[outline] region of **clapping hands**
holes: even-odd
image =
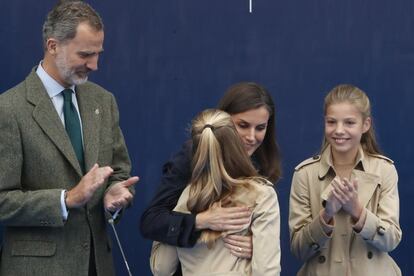
[[[331,184],[332,185],[332,189],[326,201],[325,208],[325,213],[323,216],[324,220],[328,223],[330,222],[332,218],[341,208],[350,215],[354,221],[358,220],[362,212],[363,208],[359,200],[358,193],[358,179],[351,180],[344,178],[335,177]]]

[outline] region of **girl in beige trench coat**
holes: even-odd
[[[338,85],[325,97],[325,137],[321,154],[304,161],[295,168],[291,187],[289,221],[291,250],[297,257],[305,262],[297,275],[339,276],[394,275],[401,275],[400,269],[387,252],[393,250],[399,244],[402,234],[399,224],[399,198],[397,186],[398,176],[392,160],[380,154],[375,138],[371,120],[369,99],[364,92],[352,85]]]
[[[226,207],[243,205],[249,206],[252,211],[250,222],[246,224],[244,228],[226,233],[209,230],[204,230],[194,248],[180,248],[154,242],[150,262],[152,273],[157,276],[173,275],[179,260],[181,264],[183,276],[192,275],[204,276],[211,275],[239,275],[264,275],[275,276],[280,275],[280,243],[279,236],[280,220],[277,196],[271,183],[265,179],[258,176],[241,142],[230,115],[222,111],[216,110],[206,110],[197,116],[193,121],[191,130],[193,146],[192,175],[190,184],[183,192],[174,211],[198,213],[216,205]],[[235,233],[242,235],[252,235],[253,250],[252,259],[239,258],[231,254],[229,250],[224,247],[223,236]]]

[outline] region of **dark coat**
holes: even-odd
[[[148,239],[154,240],[174,246],[185,247],[193,247],[199,236],[199,232],[195,232],[195,216],[191,214],[186,214],[173,211],[182,192],[189,183],[191,179],[191,154],[192,146],[190,140],[182,146],[180,151],[173,156],[168,162],[164,164],[162,173],[161,182],[154,197],[147,208],[144,212],[141,218],[140,230],[143,236]]]

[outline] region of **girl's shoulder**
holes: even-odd
[[[250,178],[248,180],[249,184],[260,187],[263,186],[268,186],[273,187],[273,183],[266,179],[267,178],[262,177],[258,176],[260,177],[256,177]]]
[[[263,197],[271,197],[276,195],[275,187],[274,187],[273,183],[266,179],[267,178],[259,177],[255,177],[251,179],[250,180],[250,186],[255,192],[251,194],[255,194],[255,199],[256,203],[259,201],[263,200]]]
[[[316,155],[314,156],[309,158],[305,160],[300,163],[295,167],[295,171],[299,171],[301,169],[313,164],[318,164],[321,159],[321,155]]]
[[[373,159],[377,159],[386,161],[387,163],[394,164],[394,161],[388,157],[380,154],[369,154],[367,155],[373,158]]]
[[[237,185],[237,188],[232,191],[231,196],[232,200],[235,204],[235,206],[240,205],[240,204],[252,207],[265,195],[268,196],[275,194],[275,190],[273,185],[270,181],[263,177],[259,177],[250,177],[243,180],[245,185]]]
[[[388,157],[380,154],[367,154],[362,162],[364,167],[364,170],[367,172],[373,173],[377,175],[382,175],[395,174],[396,172],[394,161]]]

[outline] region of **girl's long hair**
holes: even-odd
[[[214,109],[210,109],[202,112],[193,120],[192,125],[191,132],[193,144],[192,175],[190,184],[189,197],[187,203],[188,210],[196,214],[205,211],[214,205],[212,204],[227,202],[227,205],[235,206],[239,203],[232,201],[232,195],[244,190],[250,193],[254,202],[255,196],[255,192],[252,185],[250,185],[251,178],[259,175],[253,165],[243,146],[240,138],[229,114],[220,110]],[[201,236],[201,240],[207,243],[209,248],[220,235],[220,233],[209,230],[204,230]],[[249,203],[243,202],[243,205]]]

